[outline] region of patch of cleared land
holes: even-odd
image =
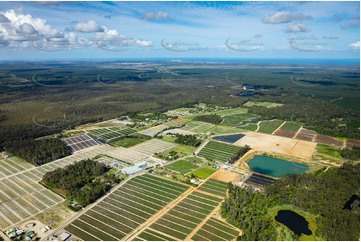
[[[241,176],[240,174],[226,170],[220,169],[215,173],[213,174],[211,178],[217,180],[228,183],[229,182],[235,183],[238,182]]]
[[[182,129],[183,130],[190,131],[196,133],[203,133],[215,126],[215,125],[209,123],[197,121],[190,121],[192,122],[188,122]]]
[[[152,139],[136,145],[129,148],[125,148],[121,147],[114,148],[108,151],[106,154],[117,159],[122,160],[129,163],[136,163],[141,161],[151,156],[155,153],[161,152],[175,147],[178,145],[176,144],[165,141],[157,139]]]
[[[279,103],[264,102],[260,102],[248,101],[247,103],[242,106],[248,107],[255,106],[260,106],[268,108],[279,107],[279,106],[283,106],[283,104]]]
[[[254,150],[272,153],[277,153],[285,155],[299,157],[297,158],[310,159],[314,152],[316,147],[316,143],[300,140],[277,136],[266,134],[251,132],[245,132],[245,137],[241,138],[241,139],[234,143],[234,145],[241,146],[248,145]]]
[[[152,137],[153,137],[157,134],[164,130],[165,129],[169,127],[170,126],[168,126],[164,124],[162,124],[152,127],[149,128],[138,132],[138,133]]]

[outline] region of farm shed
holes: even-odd
[[[146,161],[142,161],[144,162],[141,162],[133,166],[124,168],[121,171],[122,173],[127,175],[131,175],[141,171],[148,166],[148,163]]]

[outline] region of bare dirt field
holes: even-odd
[[[213,174],[210,178],[225,182],[230,182],[234,183],[238,181],[239,180],[241,176],[240,174],[225,170],[221,169],[218,170],[218,171]]]
[[[304,159],[310,159],[314,152],[316,147],[316,143],[300,140],[277,136],[266,134],[251,132],[247,132],[243,138],[242,138],[233,144],[239,146],[249,145],[253,149],[257,151],[261,151],[266,152],[283,154],[284,155],[293,156]]]

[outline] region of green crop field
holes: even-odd
[[[214,113],[223,117],[224,116],[238,114],[247,113],[248,109],[244,108],[231,108],[233,109],[229,109],[217,111]]]
[[[245,107],[258,106],[269,108],[278,107],[278,106],[282,106],[284,104],[279,103],[265,102],[257,102],[249,101],[245,104],[244,105]]]
[[[280,120],[272,120],[268,121],[263,121],[260,123],[260,127],[258,131],[259,132],[270,134],[276,130],[284,121]]]
[[[193,171],[192,174],[201,179],[205,179],[207,178],[215,172],[216,170],[209,166],[203,166],[205,167],[201,167]]]
[[[134,135],[118,139],[115,140],[110,142],[111,145],[118,147],[123,147],[128,148],[138,144],[146,141],[150,139],[150,137],[145,135],[138,134],[134,134]]]
[[[211,140],[206,145],[198,154],[199,156],[207,158],[209,160],[213,160],[218,161],[224,163],[228,162],[232,156],[233,156],[238,152],[239,152],[241,148],[236,146],[231,145],[218,142]]]
[[[280,127],[280,130],[291,131],[297,132],[302,126],[303,125],[302,123],[294,122],[287,121],[285,124]]]
[[[206,192],[219,196],[225,196],[226,194],[227,188],[227,184],[228,183],[213,179],[209,179],[206,183],[202,184],[198,189],[202,191]]]
[[[196,133],[201,133],[205,132],[211,128],[215,126],[215,125],[209,123],[197,121],[190,121],[182,128],[183,130],[190,131]]]
[[[257,118],[257,115],[256,115],[249,113],[245,113],[241,114],[236,114],[223,117],[223,123],[228,125],[235,126],[241,125],[244,121],[248,121],[248,120]]]
[[[199,167],[195,165],[194,165],[188,161],[184,160],[180,160],[164,167],[167,168],[179,173],[184,174],[189,172]]]
[[[197,241],[211,240],[215,241],[230,241],[235,239],[239,234],[239,233],[236,229],[224,222],[214,218],[210,218],[197,232],[191,239]]]
[[[109,195],[102,201],[74,221],[68,226],[65,229],[81,239],[86,240],[90,238],[97,240],[121,240],[128,234],[173,200],[189,188],[188,186],[151,175],[147,175],[138,176],[133,178]]]
[[[242,131],[240,128],[231,126],[224,124],[220,124],[222,125],[216,125],[213,127],[207,130],[207,133],[215,134],[215,135],[219,134],[223,134],[238,133]]]
[[[157,220],[148,228],[137,236],[143,239],[150,234],[154,234],[154,232],[158,232],[158,234],[162,234],[168,237],[163,239],[180,240],[185,240],[190,233],[207,217],[222,200],[220,198],[205,194],[195,191],[190,194],[165,214]]]
[[[129,128],[120,129],[115,127],[110,127],[112,128],[104,128],[92,130],[87,133],[91,136],[91,137],[100,141],[107,142],[126,136],[135,132],[136,132],[136,130]]]
[[[241,128],[246,130],[253,131],[257,130],[258,126],[256,123],[249,123],[249,124],[242,126],[241,127]]]

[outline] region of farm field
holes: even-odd
[[[173,148],[177,146],[177,144],[172,143],[165,141],[157,139],[152,139],[133,146],[129,148],[119,147],[114,148],[108,151],[107,154],[108,155],[115,158],[123,161],[129,163],[135,163],[140,162],[145,159],[157,153]]]
[[[222,181],[216,180],[211,178],[211,179],[208,180],[198,188],[198,190],[212,194],[217,196],[224,197],[228,188],[228,183]]]
[[[108,128],[104,128],[92,130],[88,132],[90,136],[104,143],[106,143],[119,138],[133,133],[136,132],[134,129],[128,128],[121,129],[116,127],[112,127]]]
[[[167,157],[169,153],[173,151],[177,152],[178,158],[185,157],[183,156],[191,155],[196,149],[195,147],[181,144],[180,144],[170,149],[165,150],[165,151],[160,153],[161,156],[163,156]]]
[[[17,157],[9,157],[5,159],[0,159],[0,179],[7,176],[35,167],[35,166]]]
[[[237,127],[230,126],[228,125],[222,124],[220,125],[216,125],[213,127],[207,130],[207,133],[216,134],[214,135],[221,134],[227,134],[243,132],[241,131],[243,130]]]
[[[131,232],[146,221],[153,215],[179,196],[189,188],[188,186],[167,180],[154,176],[146,174],[141,176],[134,177],[116,190],[92,208],[75,220],[68,226],[65,229],[81,239],[86,240],[92,239],[93,240],[121,240]]]
[[[198,168],[198,166],[194,165],[190,162],[185,160],[179,160],[175,162],[166,166],[165,167],[165,168],[170,169],[181,174],[184,174],[189,172],[193,170]]]
[[[259,128],[258,132],[270,134],[271,134],[285,121],[279,120],[272,120],[268,121],[263,121],[259,124],[260,128]]]
[[[257,130],[258,126],[257,124],[253,123],[249,123],[249,124],[241,126],[241,128],[246,130],[253,131]]]
[[[128,148],[146,141],[150,139],[150,137],[143,135],[139,134],[135,134],[133,135],[111,141],[110,144],[116,147],[123,147]]]
[[[205,179],[207,178],[215,172],[216,170],[214,169],[210,166],[204,166],[202,167],[201,167],[193,171],[192,174],[201,179]]]
[[[147,235],[156,232],[174,240],[185,240],[208,215],[213,211],[216,206],[218,206],[222,199],[214,196],[205,194],[197,191],[194,191],[178,203],[166,213],[157,220],[146,229],[137,236],[138,237],[145,240]]]
[[[152,137],[153,137],[160,132],[169,127],[170,126],[168,126],[164,124],[159,124],[161,125],[154,126],[144,130],[138,132],[138,133]]]
[[[240,149],[239,147],[211,140],[203,148],[198,154],[200,156],[208,159],[209,160],[213,160],[224,163],[228,162],[229,159],[237,153]]]
[[[190,131],[196,133],[203,133],[215,126],[214,124],[206,123],[207,122],[194,121],[190,121],[182,128],[183,130]]]
[[[164,124],[170,127],[175,126],[180,126],[186,124],[188,121],[189,123],[189,120],[182,118],[179,118],[175,119],[165,123]]]
[[[238,237],[239,233],[236,229],[224,222],[220,220],[213,218],[211,218],[207,220],[207,221],[194,235],[191,239],[195,241],[208,241],[206,240],[215,241],[229,241],[233,240]]]
[[[244,124],[243,122],[249,121],[249,120],[257,118],[258,116],[254,114],[248,113],[244,113],[240,114],[236,114],[225,116],[223,117],[223,121],[222,123],[233,126],[236,126]]]
[[[248,109],[244,108],[234,108],[230,109],[222,110],[218,111],[214,112],[214,113],[223,117],[223,116],[239,114],[247,113],[248,111]]]
[[[19,222],[26,220],[34,215],[63,202],[65,200],[58,195],[47,189],[38,183],[46,172],[51,171],[81,160],[94,157],[108,150],[111,146],[99,145],[83,151],[81,151],[69,156],[46,164],[39,167],[34,167],[17,173],[8,178],[0,178],[0,229],[4,230],[6,228],[14,225]]]
[[[280,127],[280,130],[289,131],[297,132],[302,126],[303,125],[302,123],[294,122],[286,121],[286,123]]]

